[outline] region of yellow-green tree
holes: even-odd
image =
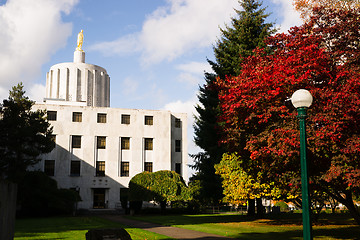
[[[252,199],[266,197],[270,197],[275,198],[279,197],[281,193],[279,189],[275,187],[273,182],[267,182],[263,179],[263,175],[260,171],[254,176],[249,173],[249,171],[245,171],[242,166],[242,158],[235,153],[230,154],[226,153],[219,164],[215,165],[216,173],[222,176],[223,181],[222,183],[224,191],[224,201],[234,204],[244,204],[248,199]]]

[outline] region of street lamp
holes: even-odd
[[[308,169],[306,153],[307,148],[306,143],[306,116],[307,108],[311,106],[313,98],[309,91],[304,89],[301,89],[294,92],[291,98],[291,101],[295,108],[297,109],[300,126],[300,148],[301,170],[302,194],[302,205],[303,231],[303,239],[308,240],[312,240],[312,228],[310,214],[310,207],[309,184]]]

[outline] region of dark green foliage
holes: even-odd
[[[74,209],[75,203],[81,200],[79,194],[73,190],[63,189],[58,189],[56,181],[48,176],[44,173],[39,171],[33,171],[31,172],[26,172],[23,179],[18,184],[18,206],[20,206],[19,215],[32,216],[46,216],[58,214],[67,214],[72,213]]]
[[[238,16],[232,19],[231,26],[226,26],[225,29],[221,29],[221,37],[214,46],[215,61],[207,60],[215,73],[205,73],[205,84],[199,87],[199,93],[198,97],[200,104],[196,106],[197,115],[195,118],[194,131],[195,135],[194,140],[197,145],[205,151],[192,155],[195,162],[193,166],[197,173],[192,180],[199,180],[201,187],[198,197],[199,202],[203,204],[210,204],[215,205],[219,204],[223,196],[220,176],[215,174],[214,165],[220,162],[223,154],[226,150],[226,146],[220,143],[222,135],[219,129],[218,116],[222,115],[219,107],[218,90],[215,84],[217,78],[223,79],[227,76],[233,75],[236,76],[241,70],[241,63],[243,59],[249,56],[256,47],[265,47],[264,39],[275,31],[272,23],[265,23],[265,19],[269,16],[265,13],[265,9],[261,7],[261,3],[255,0],[244,0],[239,2],[243,10],[235,10]]]
[[[16,182],[20,180],[28,167],[33,165],[41,160],[37,158],[40,154],[49,152],[55,147],[55,143],[51,139],[52,129],[45,116],[45,112],[40,110],[36,111],[31,111],[34,102],[28,99],[24,94],[23,86],[21,83],[11,89],[8,99],[4,100],[0,110],[0,178],[4,178]]]
[[[275,34],[272,23],[266,23],[265,20],[270,15],[265,13],[265,8],[261,8],[262,3],[256,0],[244,0],[239,2],[243,10],[235,10],[237,14],[238,18],[232,18],[231,26],[226,26],[225,29],[221,29],[221,38],[215,45],[214,50],[216,62],[212,64],[214,70],[219,77],[223,79],[227,76],[238,76],[241,70],[241,64],[244,59],[253,54],[253,50],[258,47],[263,49],[266,45],[263,40],[274,32]]]
[[[191,199],[190,192],[185,183],[183,179],[180,175],[173,171],[164,170],[152,173],[148,172],[143,172],[136,175],[130,180],[129,185],[129,201],[155,201],[161,204],[163,210],[165,208],[164,203],[172,201],[187,201]]]

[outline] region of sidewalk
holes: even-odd
[[[160,234],[176,239],[184,239],[207,240],[228,240],[233,238],[223,236],[206,233],[190,230],[174,227],[165,226],[151,223],[138,221],[130,219],[125,218],[120,215],[101,215],[100,217],[113,221],[119,222],[127,226],[137,228]]]

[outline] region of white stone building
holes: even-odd
[[[42,160],[36,167],[54,178],[58,183],[59,188],[73,189],[79,191],[82,201],[78,203],[78,208],[88,209],[95,208],[114,208],[119,206],[121,189],[127,188],[131,178],[137,174],[144,171],[172,170],[181,174],[187,180],[187,118],[186,114],[167,111],[128,109],[110,108],[110,79],[105,69],[95,65],[85,63],[85,53],[78,47],[74,54],[74,62],[56,64],[50,68],[46,83],[46,97],[43,103],[34,105],[34,109],[46,109],[48,113],[48,119],[53,127],[53,131],[56,147],[51,153],[41,156]]]

